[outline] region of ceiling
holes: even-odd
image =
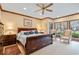
[[[38,5],[37,7],[35,3],[3,3],[1,4],[4,10],[6,10],[19,13],[26,15],[32,16],[33,17],[40,18],[49,17],[54,18],[66,15],[72,14],[78,12],[79,12],[79,3],[54,3],[53,6],[52,6],[48,8],[54,11],[52,12],[45,12],[44,16],[43,14],[42,16],[40,11],[38,12],[36,12],[34,11],[39,9]],[[46,5],[48,4],[46,3],[45,3]],[[25,11],[24,9],[25,7]]]

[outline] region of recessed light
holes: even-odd
[[[76,11],[79,12],[79,10]]]
[[[25,10],[27,10],[27,8],[22,8]]]
[[[59,17],[61,16],[56,16]]]

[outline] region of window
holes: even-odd
[[[61,22],[61,31],[63,31],[67,29],[67,22]]]
[[[79,20],[74,20],[76,21],[70,21],[70,24],[72,32],[72,37],[77,38],[79,38]]]
[[[59,22],[57,23],[55,23],[55,29],[57,30],[61,30],[61,23]]]
[[[59,23],[55,23],[55,29],[58,30],[63,31],[67,29],[67,22],[57,22]]]

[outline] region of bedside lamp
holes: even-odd
[[[42,30],[42,28],[40,24],[38,24],[37,27],[39,33],[44,33]]]
[[[13,27],[9,26],[8,28],[7,26],[6,33],[8,35],[14,34],[15,29]]]
[[[41,32],[41,25],[38,24],[37,27],[38,31]]]

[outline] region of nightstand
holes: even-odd
[[[0,38],[0,42],[2,46],[6,46],[9,45],[17,43],[16,42],[16,34],[11,34],[13,35],[2,35]]]

